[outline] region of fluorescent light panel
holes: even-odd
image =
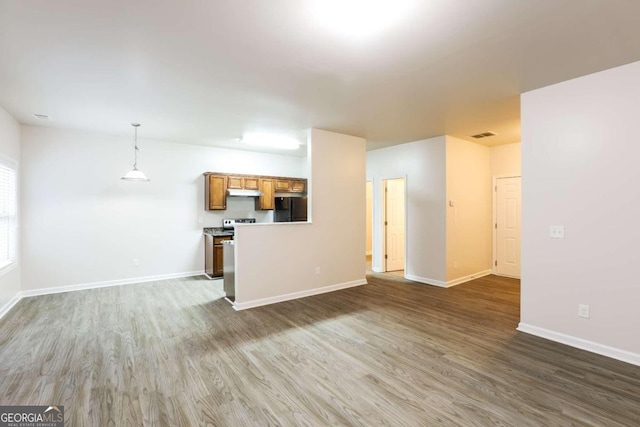
[[[311,4],[311,12],[314,19],[318,24],[335,33],[340,34],[349,39],[356,40],[361,40],[382,32],[399,23],[407,16],[417,0],[313,0]]]

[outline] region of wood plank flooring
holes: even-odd
[[[416,284],[398,277],[372,274],[369,285],[236,313],[222,297],[221,283],[195,278],[114,287],[22,299],[0,322],[0,405],[65,405],[66,426],[200,426],[250,426],[255,425],[314,426],[339,425],[444,426],[640,426],[640,368],[515,331],[519,318],[519,281],[490,276],[448,289]]]

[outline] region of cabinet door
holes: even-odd
[[[243,188],[249,190],[259,190],[259,178],[255,177],[244,177],[243,180]]]
[[[227,188],[232,189],[243,189],[243,178],[239,176],[229,176],[227,179]]]
[[[213,239],[211,235],[205,235],[205,274],[209,277],[214,277],[214,257],[213,250],[214,246]]]
[[[226,210],[226,177],[218,175],[208,175],[208,182],[207,203],[206,208],[209,210]]]
[[[291,180],[291,192],[293,192],[304,193],[306,189],[306,180]]]
[[[213,258],[213,277],[219,277],[223,276],[223,245],[214,245],[213,248],[214,255]]]
[[[275,182],[275,191],[286,191],[286,192],[290,191],[291,186],[290,185],[290,180],[276,179]]]
[[[262,178],[264,179],[260,179],[260,191],[264,194],[256,199],[256,209],[263,210],[274,210],[274,179],[266,179]]]

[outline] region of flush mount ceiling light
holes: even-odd
[[[311,4],[311,13],[314,20],[321,26],[335,33],[353,40],[361,40],[383,31],[396,24],[407,16],[412,6],[417,0],[314,0]]]
[[[298,149],[300,145],[299,141],[292,137],[285,135],[266,133],[245,133],[242,138],[241,142],[248,145],[259,147],[292,150]]]
[[[143,172],[137,169],[137,160],[139,148],[137,142],[137,130],[140,124],[136,123],[131,124],[134,128],[134,160],[133,169],[121,178],[122,180],[131,181],[136,181],[141,182],[150,181]]]

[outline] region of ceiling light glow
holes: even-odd
[[[298,140],[292,137],[285,135],[266,133],[245,133],[242,138],[242,143],[259,147],[293,150],[300,148],[300,144]]]
[[[333,32],[354,40],[361,40],[382,32],[396,24],[407,16],[416,0],[313,0],[311,11],[313,18],[318,24]]]

